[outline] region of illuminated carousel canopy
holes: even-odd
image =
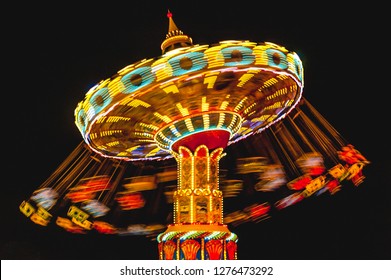
[[[171,150],[176,150],[179,142],[191,135],[202,132],[227,146],[255,133],[260,132],[281,119],[295,107],[301,98],[303,87],[303,69],[301,60],[296,53],[289,51],[283,47],[269,42],[259,43],[247,41],[224,41],[211,45],[193,45],[192,40],[178,29],[169,14],[169,32],[162,45],[163,55],[156,58],[141,60],[120,70],[110,78],[100,82],[88,91],[75,110],[76,124],[84,139],[91,149],[103,156],[124,160],[164,159],[172,157]]]

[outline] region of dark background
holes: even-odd
[[[118,70],[143,58],[151,58],[161,55],[160,45],[168,30],[167,9],[171,10],[175,23],[186,34],[192,37],[194,44],[210,44],[225,40],[269,41],[283,46],[299,55],[304,65],[304,96],[337,130],[344,138],[355,145],[372,163],[363,169],[367,179],[357,188],[350,188],[335,195],[294,206],[259,224],[245,224],[231,230],[239,235],[238,259],[391,259],[391,174],[389,137],[389,78],[386,74],[389,53],[385,42],[383,8],[374,4],[342,7],[336,3],[316,1],[311,4],[252,1],[229,3],[225,1],[133,1],[80,6],[53,2],[51,6],[23,5],[5,8],[4,12],[10,16],[3,24],[2,44],[3,48],[2,114],[3,191],[1,197],[1,259],[157,259],[157,243],[142,236],[77,235],[38,226],[27,219],[18,209],[20,203],[32,194],[83,139],[74,124],[74,109],[91,87],[102,80],[110,77]]]

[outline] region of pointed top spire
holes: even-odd
[[[173,14],[168,9],[167,16],[168,20],[169,18],[169,22],[168,33],[166,34],[166,38],[161,45],[161,49],[163,54],[171,50],[176,48],[193,46],[192,39],[188,36],[183,34],[183,33],[176,25],[173,19]]]
[[[172,14],[169,9],[167,13],[167,17],[169,20],[169,26],[168,31],[169,33],[176,30],[179,30],[175,23],[174,22],[172,16]]]

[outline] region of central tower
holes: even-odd
[[[219,160],[224,156],[223,151],[230,136],[229,132],[222,130],[210,130],[203,132],[195,133],[176,142],[173,153],[177,162],[178,184],[177,189],[174,194],[174,223],[168,226],[167,230],[157,237],[159,253],[159,258],[163,260],[173,259],[202,260],[208,259],[212,260],[237,259],[237,235],[230,232],[223,222],[223,196],[219,188]]]

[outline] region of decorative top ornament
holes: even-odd
[[[167,17],[169,20],[169,27],[167,35],[166,33],[166,38],[161,45],[162,54],[164,54],[169,51],[178,48],[185,47],[189,47],[193,46],[192,38],[191,38],[183,33],[176,25],[172,17],[173,15],[170,11],[169,9],[167,13]]]

